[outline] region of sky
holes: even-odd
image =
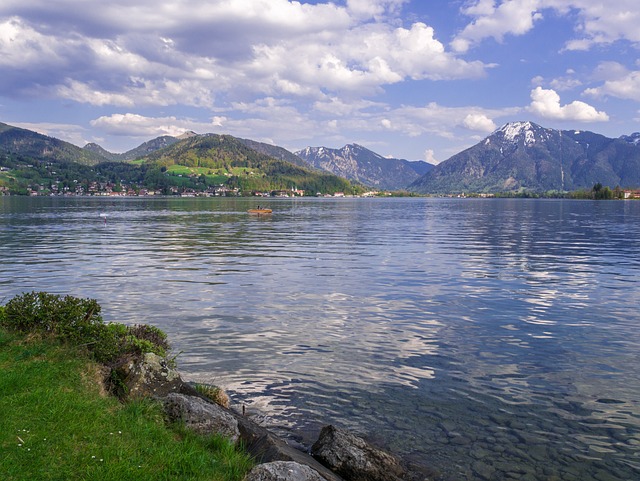
[[[243,0],[1,0],[0,5],[0,122],[37,131],[82,146],[92,141],[112,152],[124,152],[160,135],[179,135],[185,132],[228,134],[281,146],[293,151],[309,146],[337,148],[355,142],[384,156],[438,163],[475,144],[507,122],[529,120],[548,128],[590,130],[613,138],[640,131],[640,11],[637,0],[451,0],[340,0],[332,1]]]

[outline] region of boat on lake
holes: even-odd
[[[248,212],[249,214],[262,215],[270,214],[272,213],[272,209],[264,208],[258,208],[256,209],[249,209]]]

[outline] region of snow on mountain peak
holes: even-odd
[[[504,140],[511,143],[517,142],[520,138],[524,137],[524,143],[527,147],[533,145],[536,141],[534,130],[534,126],[531,122],[528,121],[524,122],[514,122],[506,124],[496,131],[502,133]]]

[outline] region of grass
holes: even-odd
[[[172,165],[168,167],[167,172],[171,175],[175,176],[180,175],[187,177],[191,175],[205,175],[208,183],[213,185],[218,184],[224,184],[228,179],[228,172],[220,169],[214,169],[206,167],[190,167],[179,165]]]
[[[99,373],[100,365],[91,361],[83,351],[42,335],[12,333],[0,328],[0,467],[3,481],[50,480],[115,481],[126,480],[240,480],[252,466],[251,459],[224,439],[216,436],[202,437],[189,432],[179,425],[165,426],[161,404],[148,400],[124,404],[102,392]]]

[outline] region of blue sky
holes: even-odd
[[[178,135],[186,131],[229,134],[282,146],[292,151],[309,146],[339,147],[355,142],[386,156],[437,163],[474,144],[506,122],[527,119],[551,128],[591,130],[614,138],[640,130],[640,11],[636,0],[603,1],[595,0],[357,0],[296,2],[285,0],[28,0],[3,0],[0,4],[0,121],[63,139],[80,146],[93,141],[114,152],[123,152],[159,135]]]

